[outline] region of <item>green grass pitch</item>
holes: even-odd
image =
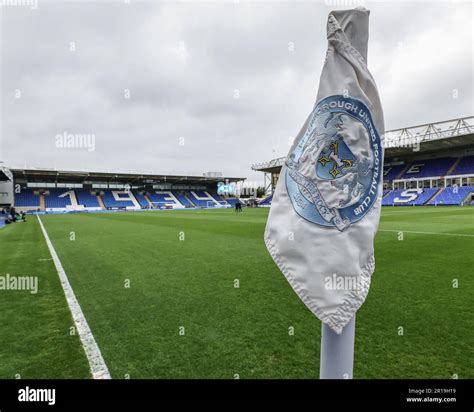
[[[285,378],[317,378],[319,373],[320,323],[297,297],[266,251],[262,240],[268,209],[247,209],[241,214],[219,208],[215,210],[126,213],[96,213],[41,216],[113,378]],[[354,377],[362,378],[474,378],[474,276],[474,207],[406,207],[384,209],[376,244],[376,270],[367,300],[357,314]],[[0,378],[90,378],[88,364],[78,337],[71,332],[73,322],[56,272],[36,217],[30,216],[27,222],[8,226],[0,230],[0,275],[39,276],[39,291],[36,295],[23,291],[0,291]]]

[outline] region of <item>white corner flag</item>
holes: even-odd
[[[369,10],[359,9],[334,11],[329,14],[327,26],[328,48],[320,80],[316,104],[296,138],[280,174],[265,231],[265,243],[272,257],[295,291],[310,310],[336,333],[340,334],[353,317],[366,298],[375,264],[373,243],[380,217],[382,192],[383,150],[381,140],[384,129],[383,114],[376,85],[367,67],[367,55]]]

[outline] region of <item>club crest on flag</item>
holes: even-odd
[[[365,104],[357,99],[338,95],[325,98],[316,105],[308,122],[307,128],[300,141],[296,143],[286,161],[286,187],[295,211],[302,217],[313,223],[329,227],[334,227],[342,231],[365,216],[373,206],[378,196],[378,187],[382,175],[380,171],[382,151],[379,135],[373,123],[371,113]]]
[[[317,162],[316,171],[318,176],[324,179],[334,179],[343,176],[349,172],[354,164],[355,158],[353,154],[342,139],[334,139],[321,150]]]

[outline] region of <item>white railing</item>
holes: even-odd
[[[387,131],[384,135],[384,144],[385,148],[394,147],[410,147],[415,144],[430,141],[452,137],[466,135],[474,133],[474,116],[470,116],[462,118],[420,125],[404,128]],[[281,157],[265,162],[257,163],[252,165],[252,169],[256,171],[264,169],[269,169],[275,167],[280,167],[284,164],[286,157]]]
[[[386,148],[391,147],[408,147],[413,144],[459,136],[470,134],[474,133],[474,116],[471,116],[462,118],[426,124],[404,128],[388,131],[384,134],[384,145]]]

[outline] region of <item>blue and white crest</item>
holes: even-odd
[[[317,162],[316,171],[319,177],[330,180],[343,176],[349,172],[354,164],[355,157],[343,140],[339,135],[338,138],[332,140],[321,149]]]
[[[381,177],[382,151],[379,135],[373,123],[370,112],[366,105],[357,99],[338,95],[325,98],[316,105],[311,116],[306,130],[290,153],[286,162],[286,183],[288,194],[295,210],[300,216],[313,223],[336,228],[341,231],[362,218],[373,207],[378,195],[378,188]]]

